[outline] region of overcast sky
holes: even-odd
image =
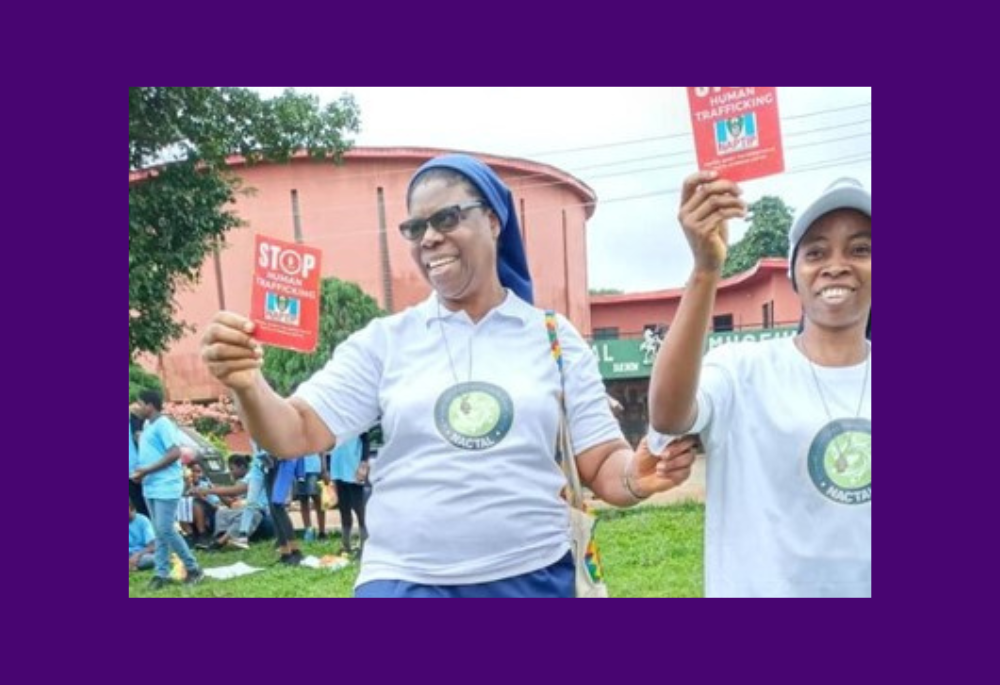
[[[410,146],[468,150],[545,162],[572,174],[597,191],[597,211],[587,226],[590,288],[617,288],[630,293],[682,286],[693,262],[676,219],[679,187],[684,176],[696,168],[685,88],[295,88],[318,95],[324,103],[348,91],[355,96],[361,111],[362,130],[354,142],[360,146]],[[842,176],[854,176],[871,188],[871,88],[783,88],[777,90],[785,149],[786,173],[744,183],[745,196],[751,202],[766,194],[778,195],[794,208],[802,208],[831,181]],[[737,240],[747,228],[741,222],[731,228],[731,240]],[[284,88],[256,88],[267,96],[279,94]]]

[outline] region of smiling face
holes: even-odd
[[[819,218],[808,230],[798,245],[795,258],[794,273],[799,296],[808,322],[823,328],[840,329],[866,326],[871,308],[871,218],[861,212],[846,209],[831,212]]]
[[[447,305],[457,308],[474,301],[499,288],[497,272],[497,241],[500,231],[500,224],[495,214],[486,207],[475,207],[462,211],[457,225],[446,233],[429,226],[422,237],[410,243],[411,255],[421,273]],[[481,199],[470,184],[461,177],[450,179],[435,175],[425,179],[418,179],[409,196],[409,218],[426,219],[446,208],[470,203]]]

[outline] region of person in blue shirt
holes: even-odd
[[[303,538],[307,541],[313,541],[317,539],[317,531],[312,526],[310,500],[315,508],[318,526],[319,539],[326,539],[326,513],[323,507],[322,496],[319,484],[320,478],[325,482],[329,482],[329,476],[326,472],[325,465],[318,454],[310,454],[297,462],[296,497],[300,504],[300,509],[305,530]]]
[[[138,513],[130,499],[129,508],[129,573],[139,570],[148,570],[154,567],[155,534],[152,525],[147,517]]]
[[[265,494],[280,556],[279,563],[290,566],[298,566],[304,557],[295,538],[294,527],[287,509],[288,502],[293,494],[300,458],[295,460],[285,460],[278,463],[271,454],[259,449],[257,444],[251,440],[251,445],[255,452],[253,468],[257,468],[263,473]],[[229,544],[234,547],[243,548],[248,545],[248,532],[252,514],[248,507],[242,520],[240,536],[230,539]],[[253,478],[248,478],[248,498],[250,502],[258,501],[257,486]]]
[[[258,525],[254,523],[254,519],[263,520],[269,515],[269,505],[266,492],[266,480],[267,464],[270,460],[266,453],[260,450],[252,440],[253,456],[249,472],[244,479],[248,488],[246,496],[246,505],[242,513],[238,534],[234,537],[230,537],[227,541],[229,545],[244,550],[249,548],[249,538]]]
[[[251,460],[248,455],[234,454],[228,458],[229,471],[236,482],[233,486],[216,486],[209,483],[204,487],[195,489],[194,493],[196,497],[207,498],[215,497],[232,502],[228,508],[222,508],[218,510],[215,520],[215,536],[214,547],[224,547],[228,546],[244,549],[248,548],[248,538],[255,533],[264,520],[264,513],[267,508],[267,498],[263,487],[254,488],[251,482]],[[249,523],[244,527],[243,518],[249,511]],[[242,537],[242,544],[236,543]]]
[[[212,489],[214,483],[205,475],[203,466],[197,461],[190,464],[189,469],[191,476],[191,487],[188,495],[191,499],[192,526],[194,530],[196,548],[201,549],[199,545],[209,543],[216,528],[216,515],[220,508],[228,505],[230,501],[213,492],[205,492]]]
[[[330,456],[330,472],[335,484],[338,500],[338,508],[341,520],[342,542],[343,552],[350,555],[354,554],[351,539],[353,525],[352,513],[357,516],[362,550],[368,535],[365,517],[365,495],[364,486],[368,477],[369,438],[366,432],[360,437],[355,438],[338,445]]]
[[[187,572],[185,584],[194,584],[203,579],[203,573],[189,547],[174,526],[178,507],[184,488],[183,472],[179,461],[181,454],[177,427],[171,420],[162,415],[162,396],[158,390],[145,390],[140,395],[140,408],[148,423],[142,434],[139,451],[138,465],[130,479],[142,485],[157,539],[155,554],[155,575],[149,587],[156,590],[170,584],[170,551],[176,553],[184,565]]]
[[[138,466],[138,452],[132,437],[131,428],[131,423],[130,421],[129,438],[129,475],[130,479],[135,470]]]
[[[284,460],[269,469],[266,475],[266,483],[269,500],[271,517],[274,522],[277,543],[280,555],[279,563],[290,566],[298,566],[303,558],[298,543],[295,538],[294,527],[287,510],[287,506],[290,499],[295,482],[298,460]]]
[[[149,513],[146,506],[141,485],[130,478],[138,466],[138,453],[137,444],[135,438],[134,426],[131,411],[130,413],[129,444],[129,495],[130,501],[138,513],[148,517]]]

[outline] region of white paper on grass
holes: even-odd
[[[206,569],[204,571],[205,576],[217,580],[226,580],[248,575],[262,571],[263,569],[250,566],[242,562],[239,562],[230,566]]]

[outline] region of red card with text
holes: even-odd
[[[255,244],[255,264],[251,300],[251,318],[256,325],[254,337],[264,344],[304,352],[313,352],[318,344],[321,250],[257,234]]]
[[[691,112],[699,169],[718,172],[721,177],[733,181],[743,181],[784,172],[784,162],[776,91],[776,87],[702,87],[687,89]]]

